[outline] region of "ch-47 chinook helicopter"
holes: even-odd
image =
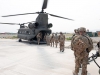
[[[40,43],[46,43],[43,39],[46,33],[47,35],[47,33],[51,34],[51,32],[52,32],[50,28],[52,27],[52,23],[49,23],[48,25],[48,15],[55,17],[61,18],[64,19],[73,20],[68,18],[67,18],[55,15],[44,12],[44,9],[48,8],[47,7],[48,0],[44,0],[42,7],[42,8],[41,12],[29,13],[19,14],[11,15],[1,16],[4,17],[16,16],[23,15],[34,14],[38,14],[37,19],[36,17],[36,21],[33,22],[35,23],[29,22],[28,23],[28,27],[25,27],[23,22],[23,24],[20,24],[20,29],[18,30],[18,34],[17,35],[19,39],[19,43],[20,41],[21,43],[22,39],[27,40],[31,43],[32,42],[37,42],[37,38],[36,37],[38,33],[42,33],[42,40],[41,38]],[[6,23],[0,23],[3,24],[8,24]],[[12,23],[7,23],[10,24],[14,24]]]

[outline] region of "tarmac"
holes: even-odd
[[[74,70],[75,62],[73,51],[69,48],[70,49],[66,48],[64,52],[60,52],[59,47],[57,48],[48,46],[45,44],[38,45],[36,44],[30,44],[26,41],[22,42],[18,42],[18,39],[0,39],[0,75],[73,75],[72,72]],[[87,71],[88,69],[88,75],[99,75],[98,71],[99,69],[94,62],[91,62],[88,66]],[[89,56],[93,55],[91,54],[94,53],[95,55],[96,51],[97,50],[93,50],[91,51]],[[70,45],[70,41],[66,42],[65,45],[66,47],[69,46]],[[100,58],[95,59],[100,66]]]

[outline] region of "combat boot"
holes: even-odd
[[[64,52],[64,49],[61,51]]]
[[[76,71],[73,71],[73,75],[77,75],[79,74],[74,72]]]

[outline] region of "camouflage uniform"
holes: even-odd
[[[39,45],[41,37],[41,33],[38,33],[37,36],[38,45]]]
[[[93,43],[91,39],[91,38],[88,37],[82,33],[83,34],[79,33],[81,34],[79,35],[74,39],[72,43],[73,49],[75,56],[75,72],[74,70],[73,75],[78,75],[79,71],[80,65],[82,65],[82,74],[80,75],[87,75],[87,69],[88,57],[89,53],[92,49],[93,47]],[[84,31],[85,31],[84,28],[80,28],[80,32],[81,30]]]
[[[46,41],[46,35],[45,33],[43,40]]]
[[[58,37],[56,33],[54,37],[56,47],[56,49],[58,44],[59,40],[58,42]]]
[[[54,48],[54,35],[53,33],[50,40],[51,46],[52,48],[52,44]]]
[[[50,45],[50,37],[48,33],[46,36],[46,39],[47,45]]]
[[[76,29],[74,30],[75,34],[72,36],[71,41],[71,47],[72,51],[73,49],[72,43],[75,38],[76,37],[80,34],[79,33],[78,29]]]
[[[59,39],[60,47],[60,51],[62,51],[63,53],[64,49],[65,39],[65,35],[62,34],[62,32],[60,32]]]

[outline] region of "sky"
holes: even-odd
[[[85,28],[90,30],[88,31],[96,32],[94,31],[99,31],[100,29],[100,0],[48,0],[48,4],[46,9],[44,10],[45,12],[60,16],[68,18],[75,20],[73,21],[50,16],[49,17],[48,21],[53,24],[53,27],[51,28],[52,32],[74,32],[74,29],[81,27],[85,27]],[[35,20],[38,15],[36,14],[24,15],[20,16],[6,17],[1,17],[1,16],[8,15],[16,14],[29,13],[41,11],[42,6],[43,2],[43,0],[0,0],[0,18],[0,22],[9,23],[23,23],[32,21],[36,21]],[[0,32],[11,32],[16,33],[18,31],[19,27],[18,25],[12,25],[0,24]]]

